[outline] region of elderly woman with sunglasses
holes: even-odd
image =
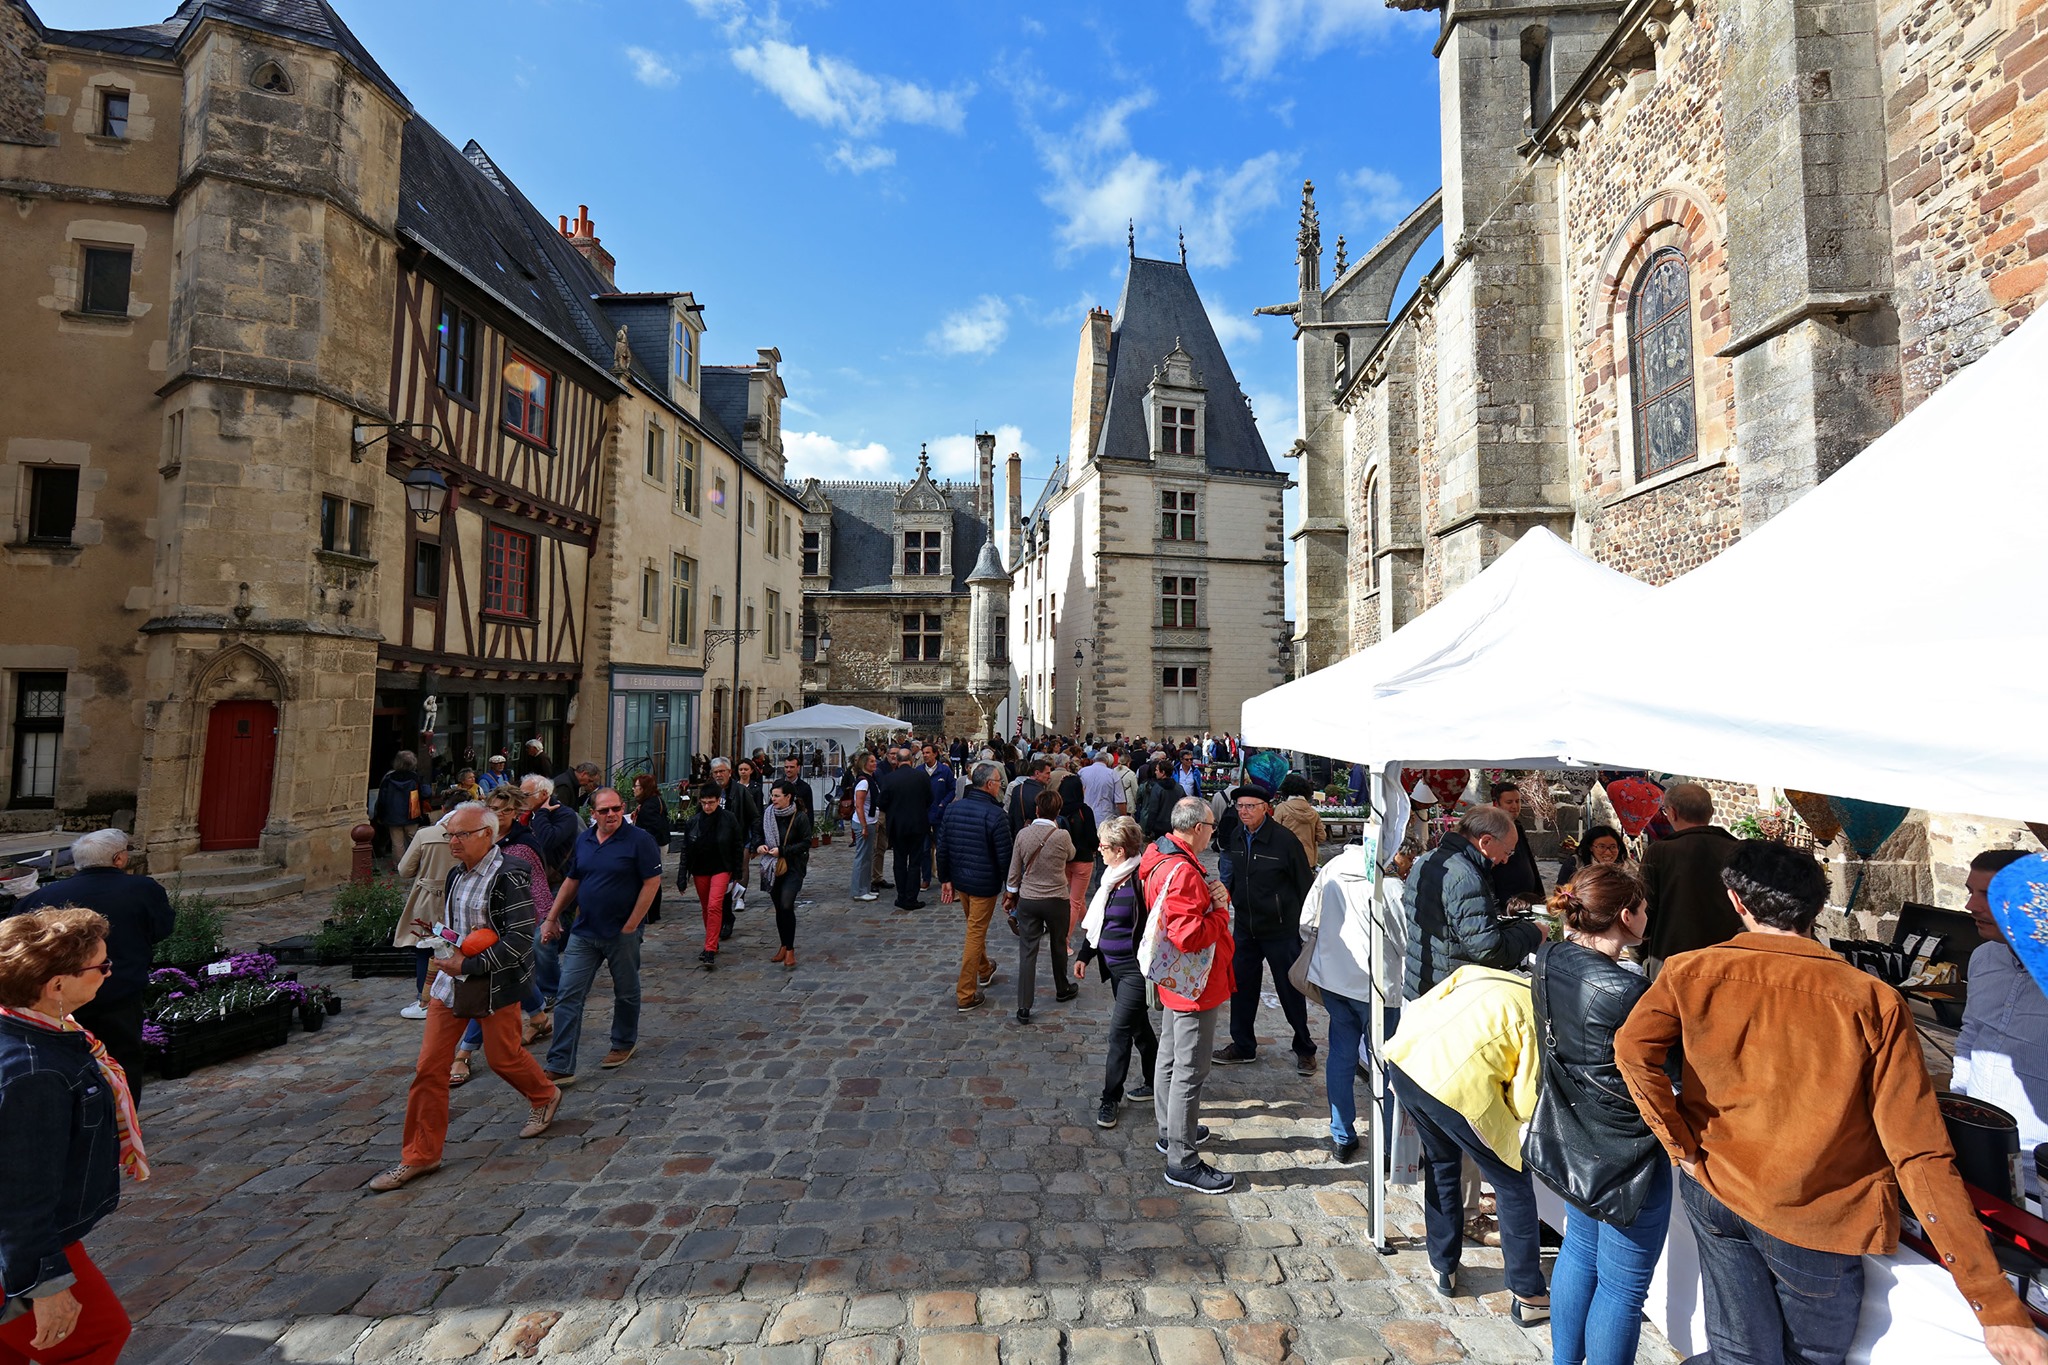
[[[118,1203],[120,1173],[144,1181],[150,1172],[124,1071],[71,1013],[91,1002],[113,968],[107,949],[108,920],[89,910],[64,908],[18,914],[0,923],[0,1153],[0,1286],[6,1297],[0,1312],[0,1361],[112,1365],[132,1330],[129,1319],[104,1277],[83,1249],[82,1240]]]

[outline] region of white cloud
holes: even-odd
[[[625,53],[633,69],[634,78],[643,84],[652,87],[667,87],[676,85],[679,79],[676,72],[661,55],[647,48],[636,46],[630,46],[625,49]]]
[[[974,435],[966,433],[957,433],[940,437],[927,444],[934,476],[973,479],[977,474]],[[1006,457],[1013,451],[1021,455],[1028,466],[1036,459],[1037,451],[1023,438],[1020,426],[1005,424],[994,428],[996,464],[995,476],[999,503],[1006,495],[1004,482]]]
[[[847,142],[840,142],[829,159],[831,164],[836,165],[856,175],[895,165],[896,153],[890,148],[868,144],[857,145]]]
[[[973,304],[948,314],[926,338],[928,346],[942,354],[957,355],[987,355],[997,349],[1007,337],[1010,309],[1003,299],[994,295],[983,295]]]
[[[1372,231],[1389,227],[1400,220],[1416,203],[1394,175],[1369,167],[1363,167],[1339,176],[1337,207],[1341,227],[1354,229],[1358,224]],[[1353,247],[1369,245],[1361,238]]]
[[[1227,353],[1238,347],[1257,344],[1264,333],[1248,315],[1232,309],[1219,295],[1210,294],[1203,300],[1210,322],[1219,342]]]
[[[1250,394],[1252,410],[1260,432],[1277,463],[1300,435],[1298,409],[1295,395],[1266,390],[1255,390]]]
[[[699,17],[720,25],[730,35],[735,35],[748,25],[753,17],[744,0],[687,0]]]
[[[1225,71],[1251,78],[1269,77],[1288,56],[1315,57],[1343,43],[1363,44],[1395,28],[1416,22],[1416,17],[1389,9],[1383,0],[1188,0],[1188,12],[1224,53]]]
[[[958,133],[964,125],[965,103],[973,92],[972,85],[942,92],[917,83],[873,76],[847,61],[826,55],[814,55],[808,47],[770,38],[733,49],[730,55],[736,67],[778,98],[798,117],[866,139],[890,122],[936,127]]]
[[[814,431],[794,431],[785,429],[783,436],[787,478],[794,483],[810,476],[828,480],[886,477],[894,458],[886,447],[876,442],[854,445]]]

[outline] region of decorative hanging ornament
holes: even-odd
[[[1909,813],[1909,808],[1855,799],[1801,792],[1787,791],[1787,798],[1821,843],[1830,843],[1838,836],[1843,837],[1854,857],[1866,861],[1873,857],[1886,840],[1901,826]]]
[[[1402,787],[1409,793],[1412,804],[1421,805],[1444,804],[1455,805],[1470,781],[1470,769],[1443,769],[1404,768],[1401,775]]]
[[[1625,833],[1632,837],[1640,836],[1661,807],[1664,791],[1659,785],[1644,777],[1637,776],[1617,779],[1606,784],[1605,790]]]
[[[2041,989],[2048,992],[2048,853],[2024,858],[1998,872],[1989,885],[1988,900],[1994,916],[2010,947]]]

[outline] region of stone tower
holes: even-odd
[[[1010,694],[1010,671],[1007,652],[1007,623],[1010,576],[1004,569],[992,530],[967,581],[970,595],[969,648],[969,691],[983,715],[983,734],[993,734],[999,709]]]

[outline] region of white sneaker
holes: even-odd
[[[857,901],[870,902],[878,900],[878,893],[869,892],[853,897]]]
[[[428,1018],[428,1012],[425,1007],[415,1001],[402,1009],[399,1013],[402,1018],[418,1021]]]

